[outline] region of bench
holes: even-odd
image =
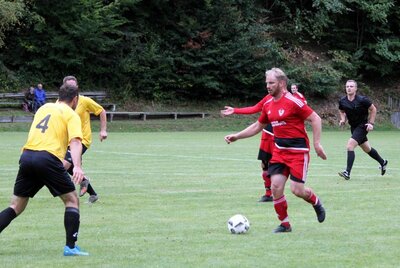
[[[32,122],[33,118],[33,115],[21,116],[11,115],[13,116],[0,116],[0,123],[8,123],[25,122]]]
[[[107,93],[103,91],[87,91],[85,92],[80,92],[80,94],[91,98],[97,101],[102,101],[107,98]],[[25,93],[21,92],[17,93],[0,93],[0,98],[1,100],[6,99],[23,100],[25,96]],[[49,91],[51,92],[46,92],[46,98],[49,99],[57,99],[58,97],[58,92],[53,92]]]
[[[6,102],[0,101],[0,107],[5,107],[9,108],[14,107],[18,108],[22,107],[22,103],[24,102],[18,101],[11,102],[9,101]]]
[[[183,118],[198,117],[204,118],[209,115],[208,114],[203,112],[107,112],[107,117],[108,121],[112,122],[114,120],[138,119],[140,120],[155,119],[168,118],[172,118],[175,120],[179,118]]]
[[[104,109],[104,110],[108,111],[113,112],[116,110],[116,104],[114,103],[99,103]]]
[[[16,108],[22,107],[23,101],[25,97],[25,93],[0,93],[0,108],[13,108],[18,107]],[[107,97],[107,93],[103,91],[86,91],[79,94],[89,97],[93,99],[101,105],[102,105],[105,110],[114,111],[116,110],[116,104],[112,103],[102,103]],[[55,102],[58,98],[58,92],[46,92],[46,97],[48,102]]]
[[[106,99],[107,97],[107,93],[103,91],[86,91],[84,92],[80,92],[80,95],[86,96],[91,98],[97,102],[100,102]],[[46,92],[46,98],[49,99],[54,100],[58,99],[58,92]]]

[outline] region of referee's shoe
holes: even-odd
[[[347,170],[345,170],[343,171],[338,173],[338,175],[346,179],[346,180],[350,180],[350,175]]]
[[[380,166],[381,172],[382,177],[386,172],[387,164],[388,164],[388,160],[384,160],[384,161],[381,167]]]

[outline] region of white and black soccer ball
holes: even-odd
[[[244,216],[240,214],[238,214],[233,216],[227,221],[228,230],[233,234],[241,234],[245,233],[249,230],[250,226],[250,223],[248,219]]]

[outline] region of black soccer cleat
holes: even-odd
[[[350,175],[347,170],[345,170],[341,172],[337,172],[339,173],[337,174],[347,180],[350,180]]]
[[[325,210],[321,201],[319,200],[318,199],[318,203],[315,205],[313,207],[315,211],[317,216],[318,222],[322,223],[325,219],[325,213],[326,215]]]
[[[381,174],[382,176],[385,175],[388,162],[387,160],[384,160],[384,162],[382,166],[380,167],[381,171]]]
[[[273,197],[271,196],[263,195],[259,200],[258,202],[271,202],[273,201]]]
[[[275,229],[274,228],[273,233],[283,233],[290,232],[292,231],[291,226],[287,227],[282,225],[280,225]]]

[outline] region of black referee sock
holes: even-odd
[[[378,162],[379,162],[381,166],[384,164],[384,161],[378,153],[374,148],[371,148],[371,151],[367,154],[374,159]]]
[[[347,166],[346,170],[350,175],[351,171],[355,158],[355,152],[353,151],[347,151]]]
[[[16,218],[17,216],[16,212],[10,207],[9,207],[0,212],[0,233],[10,224],[12,220]]]
[[[64,220],[64,224],[66,232],[66,245],[71,248],[75,248],[75,242],[77,241],[80,222],[79,220],[80,218],[79,209],[71,207],[66,207],[65,211]]]

